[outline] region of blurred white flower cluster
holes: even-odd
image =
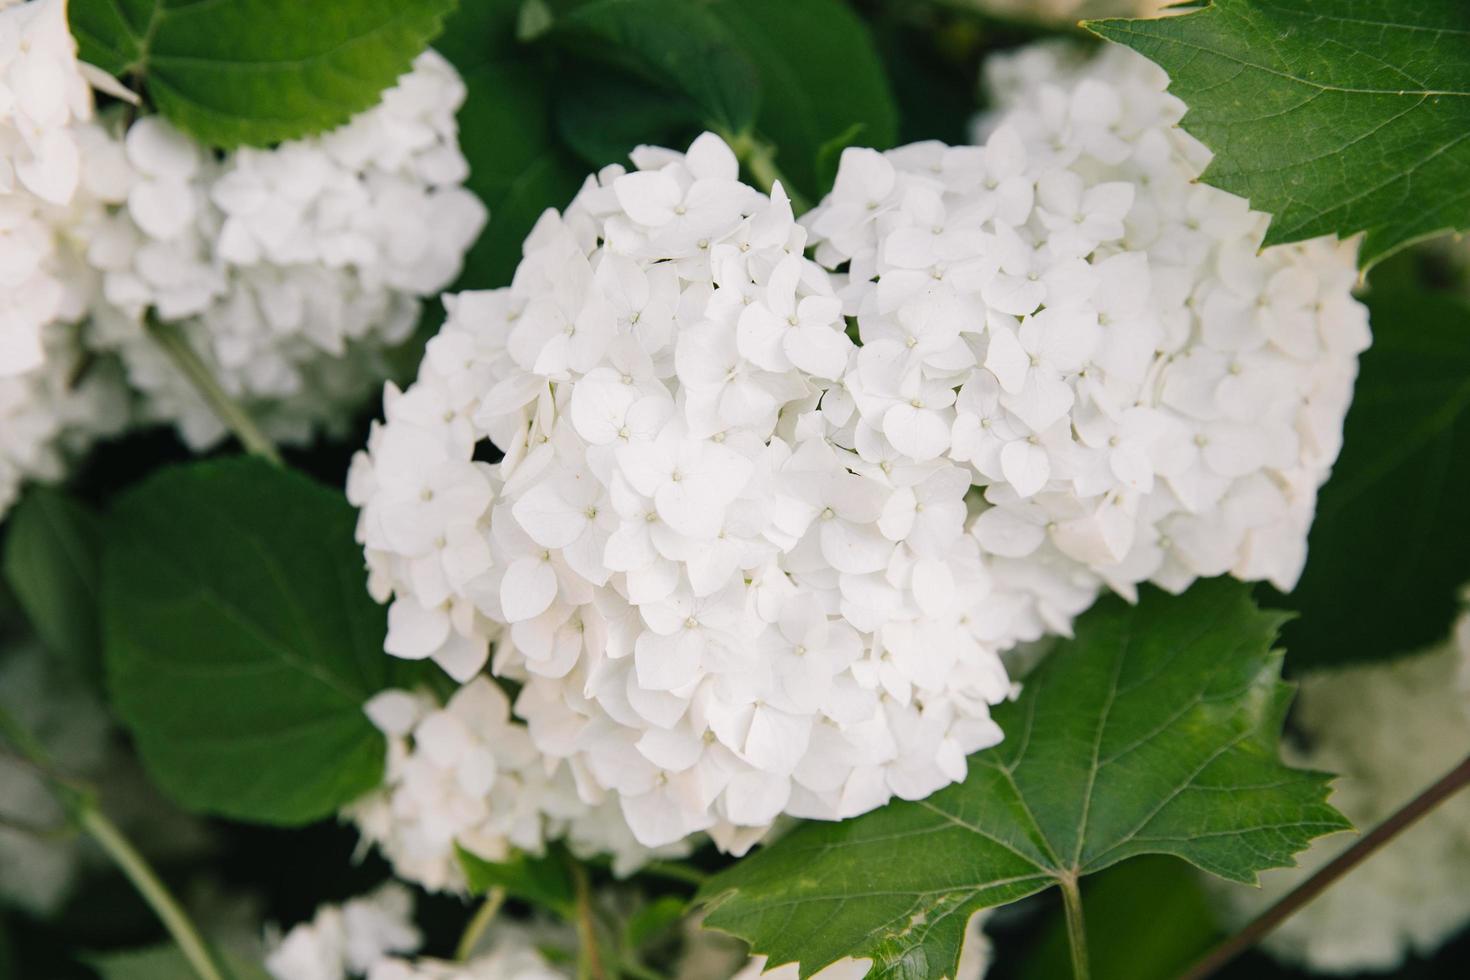
[[[988,710],[1011,690],[988,629],[988,577],[964,528],[967,474],[948,462],[863,457],[837,443],[836,384],[854,354],[829,276],[803,255],[806,237],[779,188],[770,199],[738,181],[735,155],[708,133],[684,154],[641,148],[632,174],[613,166],[589,181],[563,217],[548,211],[531,235],[511,288],[448,298],[449,318],[409,391],[388,391],[386,415],[349,479],[378,598],[394,597],[386,648],[400,657],[433,657],[460,681],[478,673],[497,639],[496,671],[523,682],[515,707],[544,761],[564,760],[589,807],[615,796],[638,842],[655,848],[707,830],[723,848],[742,852],[782,813],[833,819],[872,810],[895,794],[918,799],[963,776],[965,755],[999,740]],[[486,439],[506,454],[496,465],[474,459]]]
[[[322,905],[311,921],[300,924],[272,942],[264,965],[274,980],[346,980],[350,977],[372,980],[563,980],[570,975],[553,967],[536,947],[532,931],[518,924],[497,921],[489,930],[489,941],[464,962],[404,958],[419,950],[423,937],[413,922],[413,894],[399,884],[387,884],[371,893],[339,905]]]
[[[548,770],[562,759],[587,806],[613,799],[639,842],[658,847],[703,830],[727,851],[747,848],[780,813],[833,820],[868,811],[895,795],[919,799],[965,775],[965,756],[999,739],[988,710],[1011,690],[998,654],[1021,641],[1063,633],[1105,586],[1131,597],[1144,580],[1180,590],[1196,577],[1228,574],[1290,586],[1300,572],[1317,490],[1336,455],[1359,352],[1368,342],[1365,310],[1352,298],[1354,248],[1324,240],[1258,252],[1267,219],[1233,196],[1195,183],[1207,153],[1175,126],[1183,110],[1156,68],[1123,50],[1073,64],[1062,49],[1038,48],[991,66],[1005,112],[984,146],[847,151],[833,193],[798,225],[779,186],[769,198],[740,183],[731,150],[708,133],[683,154],[648,147],[590,179],[563,216],[549,211],[530,235],[511,288],[447,297],[448,319],[409,389],[388,388],[384,415],[349,477],[376,598],[390,602],[388,653],[436,662],[463,683],[485,667],[522,685],[513,708]]]
[[[333,132],[266,150],[243,149],[221,156],[193,142],[155,115],[129,122],[121,112],[94,113],[90,80],[112,95],[127,91],[77,60],[64,0],[32,0],[0,8],[0,517],[26,480],[55,480],[87,443],[136,422],[173,424],[193,448],[207,448],[225,435],[219,419],[144,326],[149,317],[169,325],[230,396],[245,404],[269,436],[281,442],[306,442],[319,428],[341,428],[386,374],[381,354],[411,334],[422,300],[449,285],[485,221],[484,206],[462,186],[468,168],[458,148],[455,115],[466,93],[451,65],[429,50],[378,104]]]
[[[90,278],[69,245],[70,227],[82,181],[83,141],[81,130],[93,114],[92,95],[67,26],[65,0],[35,0],[17,5],[0,5],[0,518],[12,506],[24,481],[61,479],[69,461],[98,436],[113,433],[125,423],[127,405],[115,372],[92,364],[80,345],[76,323],[87,311]]]
[[[1331,802],[1364,833],[1373,828],[1463,760],[1470,745],[1470,616],[1463,616],[1451,641],[1433,649],[1386,663],[1305,676],[1301,681],[1292,722],[1301,738],[1286,744],[1285,757],[1292,765],[1337,773]],[[1446,800],[1290,918],[1264,940],[1262,946],[1281,959],[1318,972],[1339,974],[1396,970],[1410,954],[1429,956],[1470,921],[1470,796],[1462,792]],[[1268,907],[1352,844],[1354,838],[1339,835],[1321,839],[1298,858],[1299,867],[1264,872],[1260,888],[1245,888],[1208,878],[1208,888],[1222,899],[1229,926],[1237,927]]]
[[[458,147],[455,113],[464,99],[464,85],[446,60],[427,50],[377,105],[335,131],[264,150],[242,148],[219,160],[157,116],[132,123],[120,141],[99,137],[87,159],[90,181],[108,206],[89,231],[85,258],[101,277],[93,314],[93,344],[120,354],[146,420],[174,423],[194,448],[205,448],[225,435],[216,417],[142,326],[147,314],[176,325],[228,394],[250,407],[268,434],[282,442],[305,442],[317,427],[345,422],[344,412],[378,386],[384,371],[375,354],[406,339],[417,323],[421,297],[435,294],[458,276],[463,255],[485,224],[485,208],[462,185],[468,169]]]
[[[464,891],[465,883],[455,845],[490,862],[507,861],[518,851],[541,855],[549,839],[563,838],[578,856],[614,855],[613,872],[627,875],[652,855],[632,838],[621,820],[581,801],[567,769],[544,757],[532,743],[525,726],[511,721],[509,699],[491,679],[481,676],[462,686],[443,707],[428,693],[388,689],[366,704],[367,715],[389,740],[384,786],[351,805],[343,815],[356,824],[364,840],[379,847],[398,875],[433,891]],[[689,849],[676,845],[659,850],[658,857],[681,857]]]
[[[926,142],[887,152],[847,151],[833,193],[810,217],[819,262],[849,270],[843,310],[856,317],[862,345],[843,383],[857,406],[852,441],[868,459],[896,450],[912,459],[964,462],[989,505],[974,527],[993,574],[1018,600],[1010,632],[1028,638],[1067,629],[1103,585],[1131,598],[1142,581],[1180,592],[1197,578],[1228,574],[1291,589],[1301,571],[1317,493],[1338,453],[1359,352],[1369,344],[1366,311],[1353,297],[1355,246],[1324,239],[1259,251],[1268,216],[1250,211],[1243,199],[1195,182],[1209,153],[1175,125],[1184,112],[1159,68],[1123,48],[1110,48],[1086,63],[1070,63],[1065,46],[1041,46],[991,60],[988,73],[1001,105],[984,146],[953,148]]]

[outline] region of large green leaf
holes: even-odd
[[[1308,562],[1299,586],[1283,602],[1301,614],[1286,632],[1293,668],[1389,657],[1443,639],[1459,608],[1459,590],[1470,578],[1470,511],[1464,496],[1470,484],[1470,303],[1456,296],[1407,289],[1373,290],[1368,297],[1375,337],[1373,346],[1362,356],[1353,403],[1346,422],[1343,452],[1321,494],[1309,541]]]
[[[108,684],[116,709],[133,734],[145,766],[162,789],[188,810],[268,823],[297,824],[324,817],[379,783],[386,744],[362,711],[363,702],[390,683],[390,658],[382,651],[386,615],[364,590],[361,551],[353,541],[354,512],[342,496],[300,475],[251,458],[170,467],[124,495],[109,518],[103,568],[103,621]]]
[[[897,131],[895,100],[869,30],[847,4],[837,0],[726,0],[711,7],[757,67],[762,94],[755,123],[762,136],[776,146],[778,166],[797,190],[815,199],[830,189],[841,147],[854,144],[882,149],[893,145]]]
[[[697,106],[708,125],[733,133],[745,131],[754,121],[759,97],[759,78],[748,48],[737,43],[726,25],[709,4],[675,0],[593,0],[572,9],[554,22],[548,37],[579,54],[628,70],[666,89],[682,94]]]
[[[700,893],[712,906],[706,923],[745,939],[774,965],[799,960],[804,977],[842,956],[871,957],[875,965],[870,978],[935,978],[955,975],[965,923],[975,910],[1010,902],[1141,854],[1169,853],[1228,879],[1252,883],[1260,870],[1285,865],[1314,837],[1349,827],[1326,801],[1328,776],[1289,769],[1278,758],[1278,739],[1291,688],[1280,680],[1281,654],[1270,649],[1283,615],[1256,610],[1243,584],[1211,579],[1176,598],[1148,589],[1136,607],[1111,597],[1078,620],[1075,639],[1061,644],[1028,679],[1020,698],[994,712],[1007,737],[1000,746],[971,756],[969,778],[921,802],[897,802],[848,822],[809,824],[717,875]]]
[[[1214,0],[1205,10],[1156,20],[1102,20],[1086,25],[1106,38],[1128,45],[1163,66],[1170,74],[1171,88],[1190,108],[1182,124],[1216,153],[1201,179],[1249,199],[1253,207],[1274,215],[1265,244],[1367,231],[1360,260],[1366,265],[1411,242],[1445,230],[1470,228],[1470,5],[1461,0]]]
[[[70,662],[80,677],[100,678],[100,632],[98,615],[101,550],[101,523],[98,516],[88,508],[57,490],[38,487],[31,489],[9,518],[3,561],[4,576],[43,645]]]
[[[456,0],[172,0],[70,0],[70,20],[84,59],[120,77],[138,80],[159,112],[202,142],[212,146],[266,145],[334,128],[377,101],[437,33]]]
[[[581,184],[586,170],[557,139],[553,123],[554,66],[544,52],[517,44],[518,0],[478,0],[465,4],[447,22],[441,48],[461,72],[469,92],[458,117],[461,148],[471,166],[467,185],[491,210],[490,224],[466,258],[464,272],[456,288],[484,289],[508,285],[521,256],[521,244],[539,216],[548,207],[564,208]]]

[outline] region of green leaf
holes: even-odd
[[[437,33],[456,0],[315,0],[70,0],[70,22],[84,59],[115,75],[138,79],[157,110],[184,131],[211,146],[266,145],[332,129],[376,103]]]
[[[562,15],[546,36],[577,53],[629,71],[661,87],[677,92],[692,100],[708,125],[733,133],[745,132],[755,119],[760,80],[748,50],[739,45],[724,22],[709,5],[681,0],[594,0]]]
[[[466,184],[490,209],[490,224],[465,259],[465,270],[455,289],[482,289],[508,285],[521,256],[521,243],[546,207],[564,208],[580,186],[586,170],[558,140],[552,123],[555,74],[546,53],[521,46],[515,41],[520,0],[478,0],[465,4],[448,22],[440,48],[462,73],[468,94],[458,117],[460,146],[471,168]]]
[[[386,744],[362,711],[363,702],[389,683],[391,658],[383,652],[386,614],[365,592],[362,553],[354,541],[355,513],[342,496],[300,475],[252,458],[166,468],[123,496],[108,520],[103,569],[103,625],[108,683],[115,707],[134,735],[141,759],[158,785],[187,810],[273,824],[300,824],[329,815],[380,782]]]
[[[100,678],[101,670],[99,611],[101,547],[101,520],[93,511],[59,491],[38,486],[31,489],[9,518],[3,561],[4,575],[41,642],[50,650],[66,659],[82,678]]]
[[[630,151],[641,143],[673,147],[687,146],[703,129],[697,108],[687,98],[660,90],[638,79],[602,71],[574,69],[562,79],[556,99],[557,133],[581,158],[595,169],[613,163],[627,164]]]
[[[85,956],[84,961],[101,975],[102,980],[197,980],[197,975],[178,947],[172,944],[163,944],[142,949]],[[272,980],[263,966],[229,953],[218,954],[233,980]]]
[[[1081,888],[1092,973],[1100,979],[1121,978],[1128,980],[1173,980],[1212,945],[1220,933],[1215,911],[1203,890],[1198,872],[1176,858],[1154,855],[1127,861],[1087,880]],[[1041,940],[1021,961],[1019,980],[1053,980],[1070,975],[1070,951],[1065,918],[1059,907],[1046,924]]]
[[[685,900],[672,896],[662,896],[649,903],[638,908],[628,919],[623,930],[623,944],[628,949],[636,951],[648,943],[662,936],[682,921],[688,910],[688,904]]]
[[[1214,0],[1205,10],[1156,20],[1101,20],[1086,25],[1096,33],[1139,51],[1169,71],[1172,91],[1190,108],[1182,125],[1216,153],[1202,180],[1249,199],[1254,208],[1274,215],[1265,244],[1367,231],[1360,261],[1366,266],[1409,243],[1448,230],[1470,227],[1470,6],[1462,0],[1357,0],[1330,4],[1321,0]]]
[[[841,148],[855,144],[882,149],[892,146],[898,132],[895,100],[869,30],[848,5],[837,0],[725,0],[710,7],[757,68],[762,95],[754,125],[777,149],[777,164],[796,189],[815,200],[830,189]]]
[[[1320,497],[1308,547],[1308,563],[1297,589],[1282,601],[1301,615],[1286,632],[1293,669],[1389,657],[1443,639],[1459,609],[1459,590],[1470,578],[1470,511],[1465,502],[1465,488],[1470,485],[1470,303],[1454,295],[1411,289],[1372,290],[1367,297],[1375,334],[1373,346],[1362,356],[1352,405],[1346,420],[1343,451]]]
[[[1328,776],[1289,769],[1279,760],[1278,739],[1292,689],[1280,680],[1281,654],[1270,649],[1283,614],[1257,611],[1240,582],[1210,579],[1176,598],[1148,589],[1135,608],[1116,598],[1105,599],[1077,621],[1075,639],[1062,643],[1028,679],[1020,698],[993,713],[1007,737],[1000,746],[971,756],[968,779],[921,802],[897,802],[848,822],[810,823],[714,877],[699,895],[712,906],[706,923],[745,939],[774,965],[800,960],[803,977],[845,955],[873,958],[873,979],[954,976],[966,921],[975,910],[1010,902],[1141,854],[1171,853],[1221,877],[1253,883],[1259,870],[1285,865],[1315,837],[1350,826],[1326,801]]]
[[[507,895],[547,908],[569,918],[575,908],[575,890],[567,865],[570,859],[561,849],[553,847],[542,857],[518,852],[510,860],[502,862],[488,861],[458,846],[457,854],[472,894],[482,894],[494,888],[503,888]]]

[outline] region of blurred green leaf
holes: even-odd
[[[471,166],[467,186],[490,208],[490,224],[465,259],[465,269],[455,289],[483,289],[508,285],[521,256],[521,243],[546,207],[563,208],[579,188],[586,170],[557,138],[552,120],[555,83],[554,64],[545,51],[519,44],[516,37],[520,0],[478,0],[465,4],[448,22],[439,48],[459,69],[467,87],[467,97],[458,117],[461,148]]]
[[[494,888],[502,888],[508,895],[554,911],[568,918],[573,914],[575,903],[574,887],[567,865],[570,859],[560,848],[552,847],[541,857],[518,852],[509,860],[501,862],[488,861],[458,846],[457,854],[472,894],[483,894]]]
[[[1335,4],[1312,0],[1215,0],[1201,10],[1176,17],[1088,22],[1088,28],[1157,62],[1170,74],[1170,91],[1189,107],[1181,125],[1215,152],[1201,180],[1249,199],[1252,208],[1273,214],[1265,245],[1329,235],[1366,232],[1359,260],[1365,267],[1409,243],[1440,232],[1470,227],[1470,141],[1470,43],[1470,6],[1462,0],[1356,0]]]
[[[1298,587],[1281,601],[1301,615],[1284,633],[1294,669],[1392,657],[1443,639],[1459,609],[1459,590],[1470,578],[1470,512],[1464,494],[1470,483],[1470,304],[1458,296],[1415,289],[1374,289],[1367,295],[1375,343],[1362,357],[1341,455],[1320,495],[1309,542],[1307,566]]]
[[[572,68],[562,79],[557,98],[557,130],[562,139],[595,170],[612,163],[628,164],[628,153],[637,146],[643,144],[677,147],[687,145],[703,129],[698,111],[694,104],[681,96],[662,91],[640,80],[601,71]]]
[[[1289,768],[1279,760],[1279,737],[1292,689],[1280,680],[1281,653],[1271,649],[1283,615],[1256,610],[1243,584],[1220,578],[1199,583],[1179,597],[1148,589],[1134,607],[1115,597],[1103,600],[1077,621],[1074,639],[1060,643],[1028,679],[1018,699],[993,710],[1006,741],[970,758],[968,779],[917,802],[895,802],[850,821],[808,824],[716,875],[698,894],[710,907],[706,924],[744,939],[773,966],[799,960],[803,977],[844,956],[873,958],[871,980],[954,975],[967,919],[979,909],[1008,903],[1141,854],[1172,854],[1224,878],[1252,883],[1261,869],[1286,865],[1314,838],[1350,826],[1326,801],[1328,776]]]
[[[321,819],[378,784],[384,764],[385,742],[361,709],[366,699],[389,684],[391,659],[383,650],[386,612],[366,594],[361,551],[354,541],[355,513],[342,496],[296,473],[255,459],[245,458],[166,468],[122,496],[107,521],[103,571],[103,623],[108,684],[116,710],[133,734],[144,765],[161,789],[188,810],[257,822],[292,825]]]
[[[91,955],[85,958],[85,962],[96,970],[103,980],[197,980],[197,974],[177,946],[169,943],[142,949]],[[244,959],[233,954],[220,954],[224,968],[230,972],[230,980],[273,980],[262,965]]]
[[[629,918],[623,930],[623,943],[628,949],[637,950],[647,943],[657,938],[680,923],[688,910],[688,903],[680,898],[669,896],[663,896],[638,908]]]
[[[869,29],[842,0],[724,0],[710,7],[757,68],[761,94],[755,125],[763,137],[777,147],[777,165],[798,191],[814,200],[828,191],[842,146],[854,144],[882,149],[892,146],[897,134],[897,114],[893,95]]]
[[[91,510],[58,490],[33,486],[9,517],[3,560],[4,576],[40,640],[48,649],[67,660],[81,677],[99,681],[101,675],[101,644],[99,618],[101,543],[101,519]]]
[[[759,93],[759,78],[748,47],[741,47],[711,5],[680,0],[594,0],[569,11],[555,21],[546,37],[576,54],[627,70],[658,86],[684,95],[696,106],[707,125],[733,133],[745,132],[755,119]]]
[[[376,103],[440,29],[455,0],[353,0],[349,3],[311,3],[291,0],[70,0],[70,22],[84,60],[122,78],[136,78],[160,114],[206,145],[229,148],[244,144],[262,146],[332,129]]]

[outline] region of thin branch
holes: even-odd
[[[578,958],[578,980],[607,980],[608,976],[602,963],[591,902],[591,889],[586,869],[578,862],[571,862],[571,868],[576,890],[576,920],[575,925],[580,947],[580,954]]]
[[[1086,930],[1078,880],[1074,875],[1058,881],[1063,897],[1074,980],[1089,980],[1090,966]]]
[[[159,918],[200,980],[225,980],[225,975],[217,964],[207,945],[186,913],[149,864],[113,823],[92,805],[84,809],[78,816],[79,824],[103,849],[135,887]]]
[[[186,378],[224,426],[237,438],[247,451],[278,465],[282,463],[280,455],[272,442],[259,428],[251,417],[225,390],[176,325],[160,321],[150,310],[145,321],[145,328]]]
[[[455,960],[462,963],[467,962],[487,929],[498,913],[506,898],[505,890],[499,887],[490,889],[485,899],[466,927],[456,947]]]
[[[1202,980],[1213,975],[1239,955],[1252,947],[1284,921],[1367,858],[1442,802],[1470,784],[1470,755],[1453,769],[1389,817],[1332,861],[1320,869],[1239,931],[1220,944],[1181,975],[1180,980]]]
[[[228,974],[221,970],[198,931],[181,906],[137,849],[98,808],[94,791],[55,769],[44,747],[31,732],[7,711],[0,706],[0,734],[43,776],[50,790],[78,828],[91,836],[134,886],[157,915],[200,980],[227,980]]]

